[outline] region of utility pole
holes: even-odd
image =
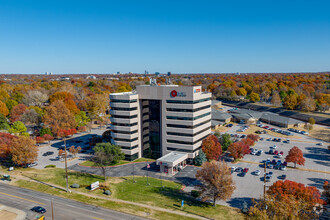
[[[52,220],[54,220],[54,216],[53,203],[53,198],[52,197],[51,202],[52,216]]]
[[[68,192],[69,191],[68,184],[68,178],[67,163],[67,156],[66,141],[66,137],[64,137],[64,142],[65,156],[65,165],[66,179],[66,191]]]
[[[147,185],[149,186],[150,185],[148,179],[148,174],[149,164],[147,160]]]

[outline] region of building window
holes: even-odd
[[[124,100],[116,99],[118,100],[114,99],[111,99],[110,102],[115,103],[133,103],[137,102],[137,99],[128,100]]]
[[[173,108],[169,108],[165,109],[168,111],[175,112],[195,112],[206,109],[212,107],[209,105],[201,107],[200,108],[192,109],[183,109]]]
[[[201,141],[206,138],[209,134],[207,134],[207,135],[193,142],[184,141],[174,140],[167,140],[168,143],[180,144],[189,145],[193,145]]]
[[[205,124],[209,123],[211,120],[206,120],[208,121],[205,121],[193,126],[185,125],[169,124],[167,124],[167,127],[180,128],[193,129]]]
[[[137,159],[138,157],[138,153],[136,153],[132,155],[125,155],[125,160],[132,161]]]
[[[138,123],[136,122],[131,124],[121,123],[113,122],[112,125],[117,126],[121,126],[130,127],[138,125]]]
[[[138,145],[136,145],[132,147],[121,146],[121,149],[128,150],[132,150],[138,148]]]
[[[171,151],[175,151],[189,153],[195,153],[195,152],[200,150],[201,148],[201,147],[194,149],[196,150],[191,150],[176,148],[169,148],[171,147],[167,148],[167,150]]]
[[[130,119],[137,118],[137,115],[130,116],[116,115],[111,115],[111,118],[115,118]]]
[[[132,131],[126,131],[112,130],[113,133],[124,134],[134,134],[138,132],[138,130]]]
[[[210,129],[210,127],[206,128],[198,132],[197,132],[194,134],[179,133],[175,132],[167,132],[167,135],[182,136],[192,137],[200,134]]]
[[[203,102],[211,100],[210,98],[206,98],[204,99],[191,101],[183,100],[166,100],[166,103],[173,104],[194,104]]]
[[[115,107],[111,107],[111,110],[126,111],[132,111],[137,110],[137,107],[129,108],[125,108]]]
[[[209,112],[195,117],[184,117],[170,116],[166,116],[167,119],[178,120],[189,120],[191,121],[196,120],[209,115],[212,113]]]
[[[128,142],[132,142],[138,140],[137,136],[136,138],[130,139],[117,138],[113,138],[113,140],[118,141]]]

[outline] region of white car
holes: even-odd
[[[262,173],[261,172],[260,170],[256,170],[255,172],[254,170],[254,174],[258,176]]]
[[[278,146],[274,145],[270,147],[272,149],[276,149],[277,147]]]
[[[233,171],[233,172],[238,168],[234,166],[232,168],[231,166],[231,171]]]

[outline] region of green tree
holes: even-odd
[[[250,101],[252,102],[256,102],[260,101],[260,98],[258,94],[253,92],[250,94]]]
[[[220,141],[221,139],[221,144],[223,152],[224,151],[226,151],[230,145],[231,144],[234,142],[231,140],[231,136],[227,133],[226,133],[222,135]]]
[[[27,129],[25,125],[20,121],[16,121],[16,123],[15,121],[9,130],[10,133],[17,133],[21,134],[27,131]]]
[[[282,89],[279,93],[279,95],[282,101],[284,101],[284,100],[287,95],[288,94],[284,91]]]
[[[52,136],[53,135],[50,128],[46,127],[42,127],[39,133],[39,134],[41,137],[45,135],[46,134],[48,134]]]
[[[284,99],[283,106],[287,109],[292,110],[296,108],[298,102],[297,101],[297,96],[298,95],[294,94],[290,93],[292,94],[286,96]]]
[[[0,112],[0,130],[8,130],[10,127],[6,117],[2,114]]]
[[[201,150],[200,150],[198,155],[194,158],[194,163],[195,165],[200,166],[205,162],[207,161],[207,159],[205,153]]]
[[[75,116],[75,120],[77,124],[78,127],[87,125],[87,124],[90,120],[88,116],[87,117],[86,112],[82,111],[80,111],[80,113],[76,115]]]
[[[94,155],[93,159],[92,159],[95,164],[102,169],[102,172],[104,176],[105,181],[106,179],[106,166],[116,164],[121,160],[125,158],[124,154],[121,150],[120,146],[114,145],[110,143],[98,143],[94,148]]]
[[[18,102],[12,99],[10,99],[6,101],[6,105],[9,111],[11,111],[13,107],[14,107],[18,105]]]
[[[314,125],[315,123],[315,119],[312,117],[310,117],[308,121],[311,125]]]

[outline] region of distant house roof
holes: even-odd
[[[304,122],[302,121],[286,117],[284,117],[274,113],[263,113],[260,119],[267,122],[268,120],[273,122],[277,122],[277,123],[290,125],[295,124],[299,124]]]
[[[243,109],[237,109],[235,110],[231,110],[228,112],[235,113],[236,115],[240,114],[245,115],[249,115],[247,116],[243,116],[247,119],[248,116],[253,117],[251,118],[258,119],[262,116],[263,113],[261,112],[251,110]]]
[[[231,118],[233,117],[229,114],[224,112],[222,112],[220,111],[215,109],[212,109],[212,115],[211,119],[214,120],[220,121],[224,121]]]
[[[222,124],[222,122],[215,120],[211,120],[211,127],[214,127],[220,124]]]

